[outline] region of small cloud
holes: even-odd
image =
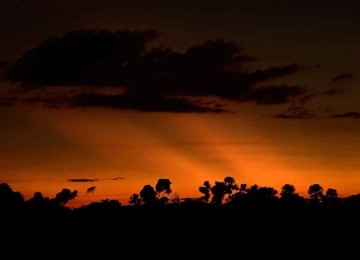
[[[93,193],[95,191],[96,187],[97,186],[92,186],[88,188],[86,192],[87,193]]]
[[[323,94],[328,96],[332,96],[340,94],[343,94],[344,92],[345,91],[337,87],[333,87],[331,88],[330,88],[323,93]]]
[[[306,109],[302,109],[302,110],[293,111],[290,113],[283,113],[275,115],[276,118],[283,119],[304,119],[311,118],[315,117],[315,114],[311,111]]]
[[[100,179],[91,179],[81,178],[79,179],[68,179],[69,182],[95,182],[99,180]]]
[[[348,113],[337,114],[330,116],[333,118],[349,118],[360,119],[360,112],[346,112]]]
[[[111,180],[123,180],[125,178],[121,177],[114,177],[116,178],[111,178]]]
[[[332,96],[345,93],[345,92],[342,88],[344,87],[337,84],[330,84],[329,88],[322,93],[324,95],[328,96]],[[332,79],[330,83],[335,83],[346,80],[352,80],[354,77],[355,76],[351,73],[344,73],[336,76]]]
[[[291,103],[289,107],[284,111],[280,113],[275,115],[276,118],[285,119],[301,119],[312,118],[316,116],[316,114],[311,110],[306,108],[306,104],[310,101],[316,96],[312,94],[303,94],[305,95],[300,95],[295,98],[291,99]]]
[[[344,74],[340,74],[336,76],[332,79],[332,82],[337,82],[345,80],[350,80],[354,78],[354,75],[351,73],[342,73]]]

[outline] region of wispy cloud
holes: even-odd
[[[106,180],[110,180],[115,181],[119,180],[123,180],[126,178],[120,177],[115,177],[113,178],[99,178],[95,179],[85,178],[76,178],[68,179],[69,182],[96,182]]]
[[[345,73],[337,75],[332,79],[332,82],[337,82],[345,80],[349,80],[354,79],[354,75],[351,73]]]
[[[311,110],[303,109],[301,110],[294,111],[291,113],[284,113],[276,114],[275,116],[276,118],[285,119],[302,119],[311,118],[315,117],[315,115]]]
[[[316,114],[313,110],[306,108],[306,104],[317,96],[313,95],[315,94],[308,94],[300,96],[299,96],[295,98],[291,99],[290,104],[288,108],[282,112],[275,115],[276,118],[285,119],[299,119],[312,118],[316,116]]]
[[[348,113],[335,114],[330,117],[337,118],[349,118],[360,119],[360,112],[346,112]]]
[[[116,178],[111,178],[111,180],[124,180],[126,178],[120,177],[114,177]]]
[[[100,180],[98,179],[87,179],[81,178],[79,179],[68,179],[69,182],[96,182]]]

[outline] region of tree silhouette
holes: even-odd
[[[32,209],[40,210],[44,210],[50,208],[52,203],[52,202],[49,198],[42,196],[44,195],[40,192],[35,192],[32,198],[30,198],[27,202],[28,207]]]
[[[278,192],[277,190],[271,187],[260,187],[258,190],[259,194],[261,194],[263,198],[270,200],[273,200],[277,198],[276,196]]]
[[[169,179],[159,179],[155,187],[157,199],[167,200],[162,198],[167,198],[163,196],[165,194],[169,195],[172,191],[170,187],[171,185],[171,183]]]
[[[6,183],[0,183],[0,209],[17,209],[23,206],[25,202],[25,201],[21,193],[13,191],[11,187]]]
[[[347,208],[352,209],[353,209],[357,212],[360,212],[360,194],[349,195],[344,201],[344,204]]]
[[[284,206],[288,209],[299,209],[303,210],[324,209],[343,209],[360,210],[360,194],[350,196],[346,198],[339,198],[336,189],[332,188],[327,188],[324,196],[322,187],[318,184],[313,184],[308,187],[309,200],[305,199],[295,192],[296,190],[294,185],[288,184],[283,185],[279,197],[277,196],[278,191],[271,187],[261,187],[255,184],[247,188],[246,184],[237,185],[234,178],[228,176],[224,178],[224,181],[216,181],[214,186],[210,185],[209,181],[204,181],[203,186],[199,186],[199,191],[204,195],[199,199],[189,199],[181,200],[176,193],[170,197],[169,196],[172,192],[171,187],[171,183],[169,179],[158,179],[155,188],[150,185],[145,185],[142,189],[139,194],[134,193],[130,198],[129,203],[130,206],[140,206],[144,205],[168,208],[182,208],[197,207],[201,209],[210,208],[223,208],[225,200],[227,209],[241,209],[244,213],[246,210],[261,209],[270,210],[278,209]],[[65,207],[66,203],[75,198],[78,194],[77,190],[72,191],[68,189],[64,188],[51,199],[43,196],[41,192],[35,192],[33,197],[26,202],[20,192],[13,191],[7,183],[0,183],[0,210],[17,209],[21,209],[21,211],[13,211],[15,214],[27,212],[36,213],[32,216],[67,216],[72,210],[77,213],[76,209],[72,209]],[[110,214],[117,212],[119,208],[123,208],[119,201],[105,199],[100,202],[94,202],[89,205],[80,207],[80,213],[98,212],[105,211]]]
[[[102,199],[101,201],[97,202],[93,202],[88,205],[82,206],[79,209],[80,212],[87,212],[98,217],[97,213],[110,213],[105,216],[110,216],[110,214],[115,213],[115,211],[121,208],[121,204],[118,200],[112,199]]]
[[[232,177],[225,177],[224,180],[224,182],[226,186],[226,194],[228,195],[227,200],[227,202],[230,202],[232,198],[233,191],[235,191],[239,190],[239,188],[235,181],[236,180]]]
[[[261,207],[273,205],[276,200],[278,199],[276,195],[277,195],[278,191],[271,187],[259,187],[259,186],[255,184],[250,187],[247,191],[246,195],[236,197],[237,203],[238,205],[240,200],[243,196],[242,201],[245,201],[247,206],[250,207],[260,206]]]
[[[145,185],[143,188],[140,192],[140,196],[134,193],[132,196],[130,196],[129,204],[133,206],[138,206],[142,204],[148,205],[163,204],[161,205],[167,204],[170,202],[178,203],[179,201],[177,194],[174,194],[171,198],[167,197],[171,192],[172,194],[171,185],[171,181],[168,179],[158,179],[157,183],[154,188],[153,186],[149,185]]]
[[[135,206],[140,206],[141,204],[141,199],[139,195],[137,194],[132,194],[134,195],[130,196],[129,204]]]
[[[156,204],[157,200],[156,192],[154,188],[150,185],[145,185],[141,191],[140,192],[140,196],[143,202],[147,205],[152,205]]]
[[[294,185],[288,184],[284,184],[286,185],[283,185],[281,190],[280,197],[284,199],[288,199],[292,198],[295,193],[295,189]]]
[[[235,194],[232,195],[231,201],[228,202],[232,204],[232,206],[246,205],[245,204],[248,200],[248,191],[247,184],[243,184],[245,183],[241,184],[238,190]]]
[[[245,194],[247,191],[247,184],[241,184],[239,189],[239,193],[241,194]]]
[[[59,205],[63,206],[68,202],[78,196],[78,191],[76,190],[72,191],[66,188],[63,188],[60,192],[56,194],[56,197],[52,200],[58,203]]]
[[[336,189],[330,188],[328,188],[325,194],[326,198],[331,199],[336,199],[338,198],[338,194]]]
[[[281,202],[282,204],[287,206],[288,207],[298,207],[305,202],[304,198],[303,198],[298,194],[295,192],[296,190],[294,185],[290,184],[286,184],[282,186],[282,187],[280,195]]]
[[[201,197],[200,196],[200,200],[206,203],[208,203],[210,198],[211,189],[211,185],[210,185],[209,181],[204,181],[203,186],[201,186],[199,187],[199,191],[205,195]]]
[[[324,197],[323,192],[323,188],[318,184],[313,184],[309,186],[308,193],[312,202],[317,203],[321,202],[322,198]]]
[[[212,203],[217,204],[222,204],[223,200],[227,190],[227,187],[225,183],[223,182],[215,182],[215,185],[211,187],[212,199]]]
[[[326,201],[326,205],[331,208],[334,207],[338,206],[339,202],[338,194],[336,189],[330,188],[328,188],[325,193],[325,195],[323,199]]]

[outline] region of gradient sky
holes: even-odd
[[[173,191],[181,198],[202,196],[198,189],[205,180],[221,182],[225,176],[233,176],[238,183],[273,187],[279,191],[285,183],[293,184],[299,194],[306,196],[310,184],[319,183],[324,189],[335,188],[341,197],[360,193],[360,47],[360,4],[359,0],[277,1],[262,0],[242,1],[181,1],[19,0],[1,0],[0,5],[0,182],[5,182],[29,199],[37,190],[51,198],[63,188],[77,189],[80,195],[71,203],[76,206],[103,199],[117,199],[125,205],[133,193],[138,193],[145,184],[155,185],[159,178],[170,178]]]

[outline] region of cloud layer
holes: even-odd
[[[169,48],[159,47],[152,47],[151,43],[160,36],[155,30],[137,31],[119,31],[113,32],[102,30],[80,30],[69,32],[61,37],[50,37],[39,46],[25,53],[16,63],[11,66],[6,75],[9,80],[19,83],[23,89],[30,91],[46,88],[56,88],[61,89],[65,86],[101,88],[110,86],[119,90],[119,93],[93,92],[88,90],[72,95],[68,93],[51,97],[34,95],[26,98],[32,102],[38,102],[54,105],[61,103],[77,107],[100,107],[138,110],[143,111],[190,112],[223,112],[228,111],[219,100],[241,102],[252,102],[263,105],[272,105],[289,103],[290,99],[306,92],[302,87],[294,85],[275,85],[268,83],[274,79],[285,77],[304,70],[303,66],[296,63],[250,71],[244,66],[253,61],[252,57],[243,53],[241,49],[236,43],[219,39],[206,41],[202,44],[191,46],[183,53],[175,52]]]

